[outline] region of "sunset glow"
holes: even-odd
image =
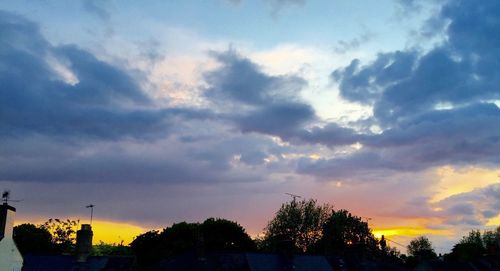
[[[283,203],[296,199],[314,199],[337,210],[344,209],[368,222],[376,237],[383,235],[399,240],[401,250],[414,236],[427,235],[439,253],[447,253],[470,229],[485,230],[500,224],[500,8],[497,1],[308,0],[124,1],[62,1],[0,0],[0,190],[11,191],[11,203],[17,208],[16,223],[39,223],[53,217],[89,220],[93,211],[94,242],[129,244],[136,235],[184,221],[195,223],[213,217],[236,221],[250,234],[261,233]]]
[[[421,228],[412,228],[409,227],[405,228],[399,228],[379,229],[375,229],[371,232],[375,235],[375,237],[379,238],[383,235],[386,237],[411,237],[425,235],[433,234],[444,235],[449,234],[449,231],[445,230],[440,230]]]

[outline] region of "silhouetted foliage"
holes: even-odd
[[[333,208],[329,205],[318,206],[316,200],[310,199],[298,201],[294,200],[287,203],[283,204],[276,214],[274,218],[270,221],[265,229],[265,235],[262,246],[265,250],[276,250],[281,243],[290,241],[295,247],[295,251],[305,252],[321,239],[322,235],[323,225],[332,212]]]
[[[31,224],[21,224],[13,228],[13,238],[19,250],[23,255],[30,254],[48,254],[54,252],[55,248],[52,242],[52,236],[48,230],[42,227]]]
[[[451,253],[449,257],[450,259],[465,262],[474,260],[479,258],[485,255],[498,255],[498,250],[500,246],[500,226],[496,230],[490,231],[485,231],[482,236],[479,230],[473,230],[468,233],[468,235],[463,237],[453,248]]]
[[[378,248],[378,242],[371,232],[371,231],[367,223],[362,221],[361,217],[354,216],[346,210],[340,210],[338,211],[334,211],[326,221],[323,227],[323,236],[320,243],[323,248],[325,253],[341,253],[343,252],[359,254],[367,254],[374,255],[374,254]]]
[[[487,255],[495,255],[499,257],[500,257],[500,226],[498,226],[495,230],[487,231],[484,232],[483,237],[483,241],[486,251]]]
[[[57,250],[61,252],[72,252],[74,245],[76,236],[76,232],[77,226],[79,222],[78,220],[76,221],[68,219],[64,220],[58,219],[53,219],[51,218],[42,225],[40,226],[50,232],[52,236],[52,243],[55,244]]]
[[[130,245],[132,251],[136,256],[140,264],[147,264],[155,262],[161,259],[162,253],[162,243],[160,239],[160,235],[159,232],[154,230],[155,231],[149,231],[134,238]]]
[[[483,255],[485,251],[485,247],[484,247],[480,231],[478,230],[472,230],[468,235],[463,237],[458,244],[453,247],[452,252],[453,258],[462,261],[469,261],[477,258]]]
[[[202,253],[214,251],[223,251],[232,252],[251,251],[256,249],[256,245],[243,228],[238,224],[229,220],[209,218],[201,224],[197,223],[189,223],[183,222],[174,224],[170,227],[166,228],[160,233],[157,231],[151,231],[136,237],[130,245],[140,264],[145,265],[156,262],[162,259],[170,258],[177,255],[190,251],[198,253]]]
[[[210,218],[205,220],[201,226],[205,249],[213,251],[252,251],[256,250],[256,244],[245,231],[243,227],[235,222],[223,219],[218,219]]]
[[[423,260],[436,258],[437,256],[432,245],[432,244],[428,238],[424,236],[420,236],[410,241],[409,245],[407,246],[407,250],[409,255]]]
[[[99,244],[93,245],[92,250],[92,255],[95,256],[118,256],[131,255],[132,253],[130,247],[122,244],[108,244],[101,241],[100,240]]]

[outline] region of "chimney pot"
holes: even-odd
[[[92,229],[90,224],[82,224],[81,229],[77,231],[76,250],[76,261],[79,262],[86,262],[87,259],[90,255],[92,251],[92,240],[93,234]]]

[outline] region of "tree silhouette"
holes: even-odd
[[[363,254],[368,252],[372,253],[377,249],[378,243],[371,231],[367,223],[362,221],[361,217],[354,216],[346,210],[340,210],[338,211],[334,211],[326,221],[323,227],[323,236],[321,240],[321,245],[326,253],[340,253],[347,252]]]
[[[461,261],[469,261],[474,260],[480,257],[485,254],[494,255],[498,253],[498,249],[500,246],[500,226],[496,230],[490,231],[485,231],[482,236],[479,230],[472,230],[465,236],[453,247],[451,255],[451,259]]]
[[[500,226],[498,226],[495,230],[487,231],[484,232],[483,237],[483,242],[486,249],[486,252],[491,255],[495,255],[500,256]]]
[[[129,244],[133,253],[137,258],[139,264],[146,265],[157,261],[162,258],[162,243],[160,239],[159,231],[149,231],[145,233],[135,237],[133,241]]]
[[[53,219],[51,218],[42,225],[40,226],[48,231],[49,231],[52,236],[52,243],[54,243],[57,249],[62,252],[71,252],[73,248],[75,241],[77,226],[80,220],[72,220],[68,219],[64,220],[58,219]]]
[[[235,222],[224,219],[208,218],[210,219],[205,220],[201,226],[204,245],[206,250],[211,251],[252,251],[256,249],[256,245],[255,243],[246,232],[244,228]]]
[[[131,251],[129,246],[124,245],[121,243],[118,244],[114,243],[113,244],[105,243],[102,241],[98,241],[100,242],[92,246],[92,255],[97,256],[109,256],[111,255],[116,256],[120,256],[131,255]]]
[[[132,250],[137,257],[139,263],[143,265],[151,264],[160,260],[170,258],[190,251],[198,253],[218,251],[234,252],[249,251],[255,250],[256,246],[251,238],[239,224],[228,220],[215,218],[210,218],[201,223],[185,223],[187,222],[176,223],[160,232],[156,231],[151,231],[138,236],[133,241],[130,245]]]
[[[420,236],[410,241],[409,245],[407,246],[407,250],[409,255],[423,260],[436,258],[437,256],[432,246],[432,244],[428,238],[424,236]]]
[[[19,250],[23,255],[30,254],[46,254],[53,253],[55,249],[54,245],[52,242],[52,236],[49,231],[45,228],[26,223],[13,227],[13,238]]]
[[[325,222],[332,212],[333,208],[329,205],[318,206],[316,200],[311,199],[298,201],[294,200],[283,204],[276,214],[274,218],[270,221],[265,229],[265,236],[263,241],[263,245],[266,249],[275,250],[279,247],[281,242],[291,242],[297,251],[305,252],[321,239],[322,235],[322,227]]]

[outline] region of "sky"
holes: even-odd
[[[163,228],[179,221],[197,222],[213,216],[237,221],[253,236],[258,236],[290,193],[346,209],[368,221],[374,232],[404,245],[417,236],[426,234],[438,252],[446,252],[471,229],[491,229],[500,225],[500,4],[495,0],[474,1],[386,0],[377,1],[307,0],[117,1],[0,0],[0,189],[9,189],[16,201],[18,223],[41,223],[51,218],[72,218],[88,224],[90,203],[94,204],[94,240],[129,243],[133,237],[147,230]]]

